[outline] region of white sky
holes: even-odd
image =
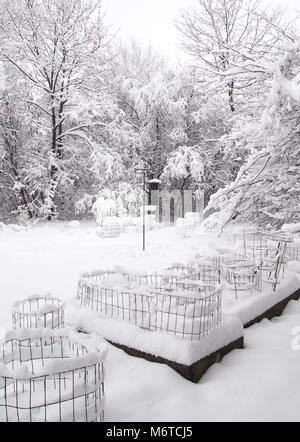
[[[107,22],[112,25],[115,29],[119,30],[119,34],[122,39],[134,39],[144,44],[151,42],[152,46],[163,54],[168,56],[174,60],[178,58],[182,55],[177,46],[178,40],[177,30],[174,25],[174,21],[181,9],[193,6],[197,4],[197,0],[102,0],[103,5],[107,12]],[[287,7],[290,12],[296,9],[300,10],[300,4],[299,0],[265,0],[265,3],[276,3]]]

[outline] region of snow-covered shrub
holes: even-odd
[[[105,217],[110,217],[114,215],[115,215],[116,209],[116,203],[114,200],[101,197],[99,197],[95,202],[92,207],[92,213],[94,214],[96,223],[99,225],[102,225],[105,219]]]
[[[122,182],[117,185],[112,186],[112,188],[108,187],[93,195],[86,194],[75,204],[76,214],[81,215],[85,215],[93,214],[97,224],[101,225],[106,216],[116,216],[119,218],[133,217],[138,215],[139,209],[142,203],[142,191],[137,185],[136,189],[133,185],[125,182]],[[129,225],[132,225],[131,220]]]

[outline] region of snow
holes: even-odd
[[[161,180],[157,179],[152,179],[154,180],[150,180],[149,183],[150,184],[161,184]]]
[[[92,208],[92,212],[95,216],[96,222],[101,225],[102,222],[104,218],[110,214],[112,214],[116,209],[116,203],[114,200],[110,199],[105,199],[101,197],[99,197],[93,205]]]
[[[220,363],[213,365],[196,385],[187,381],[169,367],[159,364],[152,364],[146,361],[128,356],[123,352],[110,346],[106,367],[106,419],[111,422],[116,421],[160,422],[227,421],[299,421],[299,401],[300,391],[299,374],[300,352],[293,351],[291,345],[293,328],[300,324],[300,302],[291,301],[285,315],[271,321],[265,320],[245,331],[245,349],[233,351],[222,359]],[[120,365],[122,369],[122,380],[120,381]],[[126,400],[129,395],[130,401]]]
[[[43,295],[35,294],[33,294],[28,297],[23,299],[19,301],[16,301],[12,307],[12,312],[22,312],[22,310],[20,306],[28,301],[36,301],[42,299],[50,301],[53,299],[51,293],[47,293]],[[38,310],[33,311],[29,312],[33,315],[41,315],[55,311],[58,307],[57,305],[53,305],[53,303],[49,303],[49,304],[46,303],[43,307]]]
[[[68,225],[68,227],[73,228],[75,229],[80,227],[80,222],[78,221],[71,221]]]
[[[105,269],[120,266],[136,274],[145,274],[145,269],[149,273],[170,267],[173,262],[188,262],[200,250],[207,254],[214,251],[214,236],[207,234],[205,243],[202,238],[189,238],[182,240],[177,237],[175,229],[171,228],[164,228],[148,232],[146,239],[147,252],[142,252],[142,234],[123,234],[119,238],[103,239],[99,237],[92,223],[81,223],[81,229],[65,231],[63,223],[52,223],[38,226],[30,230],[17,232],[13,231],[5,232],[0,232],[1,251],[0,256],[1,275],[0,282],[0,325],[8,330],[11,325],[11,308],[15,301],[34,293],[51,292],[54,297],[66,300],[76,296],[79,274],[101,268]]]
[[[211,335],[205,337],[200,341],[189,341],[176,338],[168,334],[157,332],[149,332],[126,322],[111,319],[101,318],[94,312],[86,308],[80,309],[77,304],[73,302],[67,306],[66,317],[68,322],[78,328],[90,333],[95,333],[116,344],[122,345],[185,365],[191,365],[199,360],[238,339],[243,336],[243,327],[240,321],[233,317],[223,316],[222,325],[216,328]]]
[[[241,296],[238,303],[234,301],[225,298],[223,307],[223,311],[227,314],[232,315],[240,319],[244,325],[246,324],[260,315],[293,293],[300,289],[300,279],[296,276],[290,274],[286,278],[275,292],[272,290],[271,285],[269,292],[264,293],[250,294]]]
[[[42,329],[19,329],[10,331],[5,334],[0,341],[0,346],[13,340],[19,341],[36,340],[51,338],[60,338],[67,339],[76,344],[81,344],[88,352],[83,356],[72,356],[65,359],[60,359],[56,358],[51,361],[47,361],[45,365],[37,371],[30,373],[27,367],[21,367],[12,370],[4,363],[1,354],[0,361],[0,376],[5,377],[9,377],[13,379],[27,379],[45,375],[52,375],[60,372],[64,372],[90,366],[104,361],[107,353],[107,346],[102,337],[90,336],[83,337],[83,335],[75,332],[71,329],[63,329],[55,330],[40,328]],[[24,360],[24,352],[29,350],[25,345],[22,350]],[[9,363],[9,357],[5,354],[5,361]],[[39,346],[33,349],[39,351]],[[46,354],[46,349],[44,348],[44,357]],[[16,356],[13,360],[17,360]]]
[[[290,233],[299,233],[300,231],[300,223],[294,223],[292,224],[285,224],[282,226],[282,230],[285,232]]]
[[[0,344],[2,344],[11,340],[22,340],[37,339],[44,338],[42,339],[53,338],[64,338],[68,336],[68,330],[64,329],[55,330],[40,328],[42,329],[30,328],[26,328],[22,329],[10,330],[5,333],[2,338]]]
[[[292,349],[293,330],[300,325],[300,302],[292,301],[288,306],[284,315],[271,321],[265,320],[245,331],[245,350],[234,350],[219,363],[212,366],[197,385],[192,384],[167,366],[131,357],[110,345],[105,365],[106,419],[110,421],[165,421],[272,420],[299,420],[298,403],[300,394],[299,373],[300,353]],[[79,275],[92,269],[122,267],[135,273],[149,273],[170,268],[174,262],[186,264],[197,254],[201,257],[217,255],[217,249],[229,250],[234,248],[230,234],[218,240],[214,233],[206,232],[199,228],[188,238],[177,238],[176,228],[164,228],[148,232],[146,239],[147,251],[142,253],[142,236],[138,234],[124,234],[118,239],[103,239],[97,236],[96,229],[90,223],[81,223],[79,228],[66,230],[64,223],[51,223],[37,226],[27,231],[10,229],[0,232],[1,251],[0,256],[1,275],[0,282],[0,336],[11,327],[11,308],[15,301],[34,293],[51,292],[55,298],[67,300],[76,296]],[[276,302],[288,292],[300,287],[299,263],[288,263],[286,275],[277,292],[263,293],[242,294],[236,303],[233,292],[224,296],[222,326],[214,331],[219,334],[202,341],[202,346],[197,342],[189,342],[155,332],[159,338],[159,344],[151,342],[155,334],[148,333],[129,324],[124,324],[110,320],[103,320],[96,325],[113,339],[127,342],[145,351],[162,353],[167,359],[191,363],[206,353],[208,348],[213,351],[213,345],[224,343],[224,332],[228,333],[228,340],[232,340],[242,332],[241,322],[227,313],[232,314],[247,322],[271,302]],[[83,309],[81,320],[91,325],[94,317],[89,318]],[[69,300],[65,317],[69,320]]]

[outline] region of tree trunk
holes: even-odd
[[[230,81],[232,82],[228,83],[229,91],[228,90],[229,98],[229,102],[230,108],[232,112],[235,112],[234,95],[234,81]]]
[[[56,212],[54,202],[54,197],[57,179],[57,172],[58,170],[56,164],[51,164],[50,175],[50,185],[49,198],[51,202],[50,207],[50,211],[48,215],[48,222],[55,218]],[[52,135],[51,152],[53,157],[52,161],[56,161],[57,157],[57,135],[56,120],[56,116],[54,104],[54,97],[52,94],[51,98],[52,102]]]

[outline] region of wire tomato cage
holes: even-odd
[[[106,353],[106,348],[105,344],[95,348],[89,345],[87,336],[84,341],[79,334],[62,329],[58,330],[42,329],[20,329],[9,332],[0,344],[0,421],[9,422],[102,422],[104,418],[104,381],[103,364]]]
[[[258,275],[257,268],[256,264],[252,261],[245,258],[237,257],[230,257],[225,259],[221,263],[222,272],[225,283],[225,287],[229,290],[233,290],[235,294],[235,298],[238,299],[240,293],[251,291],[258,288]]]
[[[162,332],[170,334],[182,339],[191,340],[200,340],[211,333],[217,327],[221,324],[222,315],[221,314],[221,292],[220,287],[214,287],[201,283],[198,284],[193,281],[181,281],[176,283],[176,287],[172,293],[156,290],[155,293],[155,310],[151,324],[151,330],[157,332]]]
[[[286,247],[286,259],[289,261],[296,261],[300,262],[300,245],[299,247],[295,245],[294,246],[290,245]]]
[[[58,329],[64,327],[64,314],[65,304],[61,299],[54,298],[49,294],[47,295],[33,295],[21,301],[17,301],[12,308],[12,323],[14,329],[21,328],[45,328]]]

